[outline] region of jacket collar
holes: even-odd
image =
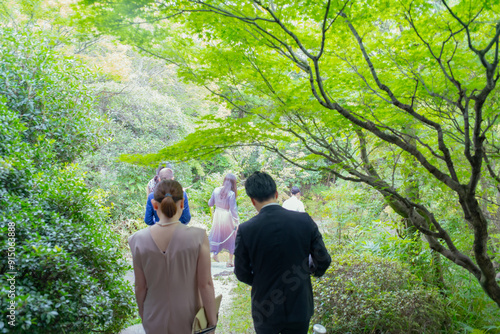
[[[273,210],[277,208],[281,208],[281,205],[278,203],[270,203],[262,207],[260,211],[258,212],[260,213],[264,211],[271,210]]]

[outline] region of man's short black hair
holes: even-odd
[[[254,199],[259,202],[263,202],[268,200],[274,197],[276,192],[276,183],[268,173],[256,171],[246,180],[245,184],[245,188],[246,192],[249,197]]]

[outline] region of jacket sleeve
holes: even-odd
[[[154,210],[151,200],[148,195],[145,214],[144,221],[147,225],[154,225],[155,221],[154,220]]]
[[[309,215],[313,229],[311,241],[311,246],[310,255],[313,265],[314,271],[312,272],[313,276],[318,277],[322,276],[326,271],[330,265],[331,261],[331,258],[327,250],[323,241],[322,236],[316,224]]]
[[[181,223],[186,225],[190,222],[191,218],[190,210],[189,207],[188,198],[186,192],[184,192],[184,209],[182,214],[179,220]]]
[[[234,272],[238,280],[251,286],[253,282],[253,272],[251,263],[247,248],[246,247],[241,236],[241,227],[237,232],[235,243],[235,250],[234,254],[235,258],[235,265]]]

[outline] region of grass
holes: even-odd
[[[230,313],[227,312],[221,315],[218,325],[217,332],[228,334],[254,334],[253,321],[251,315],[251,300],[250,293],[251,287],[236,280],[235,276],[232,275],[225,279],[230,279],[236,281],[236,286],[232,289],[230,293],[232,296],[232,303],[227,309]]]

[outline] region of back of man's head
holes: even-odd
[[[169,168],[164,168],[162,169],[161,169],[158,175],[159,175],[160,180],[172,180],[174,176],[173,170]]]
[[[296,186],[293,186],[291,189],[291,193],[292,195],[296,195],[296,194],[300,193],[300,189]]]
[[[270,199],[274,197],[276,192],[276,186],[275,182],[269,174],[262,172],[256,171],[246,180],[245,184],[245,188],[246,192],[249,197],[254,199],[259,202],[263,202]]]

